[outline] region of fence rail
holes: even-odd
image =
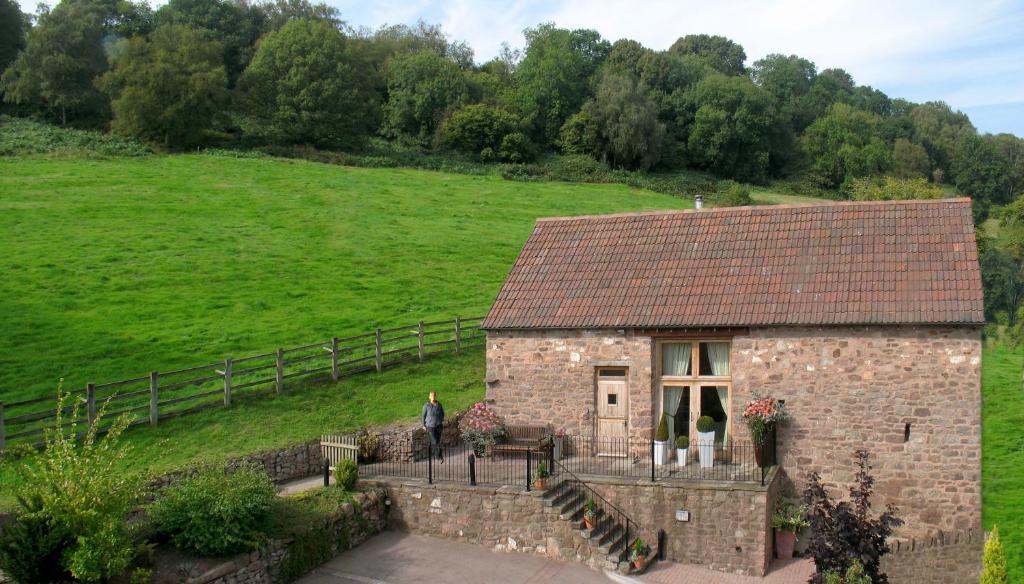
[[[299,378],[321,378],[335,381],[365,371],[378,371],[402,363],[421,361],[438,354],[459,352],[468,347],[481,345],[486,334],[479,328],[483,317],[463,318],[457,317],[452,320],[419,323],[303,344],[270,352],[233,358],[229,357],[220,362],[181,368],[165,372],[153,371],[144,376],[101,383],[91,383],[68,392],[74,402],[66,405],[62,413],[68,414],[76,404],[91,423],[106,406],[107,415],[102,418],[100,432],[107,431],[114,421],[113,413],[145,415],[131,423],[156,425],[163,419],[189,414],[209,408],[230,406],[234,401],[285,391],[285,382]],[[48,429],[56,428],[57,409],[55,397],[40,397],[5,403],[0,399],[0,450],[19,443],[40,444],[38,438]],[[408,331],[402,335],[387,334],[396,331]]]

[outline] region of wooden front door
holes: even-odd
[[[625,456],[628,451],[628,408],[627,373],[625,369],[599,369],[597,373],[597,390],[596,394],[597,404],[597,446],[595,450],[598,455],[614,455]]]

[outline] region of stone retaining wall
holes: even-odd
[[[891,552],[882,558],[881,568],[888,577],[891,584],[976,584],[980,576],[985,538],[977,531],[962,531],[953,533],[944,532],[932,537],[903,540],[898,540],[893,544]]]
[[[297,542],[293,540],[277,540],[256,551],[240,555],[209,570],[204,574],[187,580],[185,584],[267,584],[289,582],[313,569],[317,565],[288,564],[292,551],[297,547],[308,548],[308,542]],[[386,492],[378,488],[370,488],[364,492],[354,493],[352,503],[345,503],[336,515],[331,517],[326,527],[326,533],[317,530],[312,536],[329,540],[319,542],[327,546],[324,550],[327,559],[355,547],[367,539],[383,530],[387,522]],[[304,549],[302,553],[308,554],[308,550]]]
[[[244,465],[255,464],[264,468],[272,480],[277,483],[315,476],[322,472],[323,458],[319,439],[305,443],[230,459],[223,464],[224,469],[231,470]],[[199,467],[191,467],[159,476],[150,481],[150,486],[158,490],[166,487],[183,478],[195,475]]]

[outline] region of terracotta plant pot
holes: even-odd
[[[782,560],[788,560],[793,558],[794,549],[797,535],[793,532],[781,530],[776,530],[775,535],[775,541],[777,557]]]
[[[589,530],[593,529],[594,525],[594,521],[593,518],[589,518],[585,516],[584,515],[583,521],[585,529]]]
[[[546,479],[535,479],[534,486],[535,489],[540,490],[545,490],[546,488]]]
[[[633,560],[632,564],[635,570],[639,572],[643,572],[646,566],[647,561],[647,557],[640,557],[634,560]]]

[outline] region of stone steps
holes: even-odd
[[[599,508],[594,527],[590,529],[582,528],[582,522],[588,497],[581,491],[572,489],[571,481],[563,480],[547,488],[542,497],[543,502],[549,513],[557,514],[560,520],[571,522],[591,552],[590,565],[595,568],[623,573],[629,573],[629,543],[626,528],[613,517]]]

